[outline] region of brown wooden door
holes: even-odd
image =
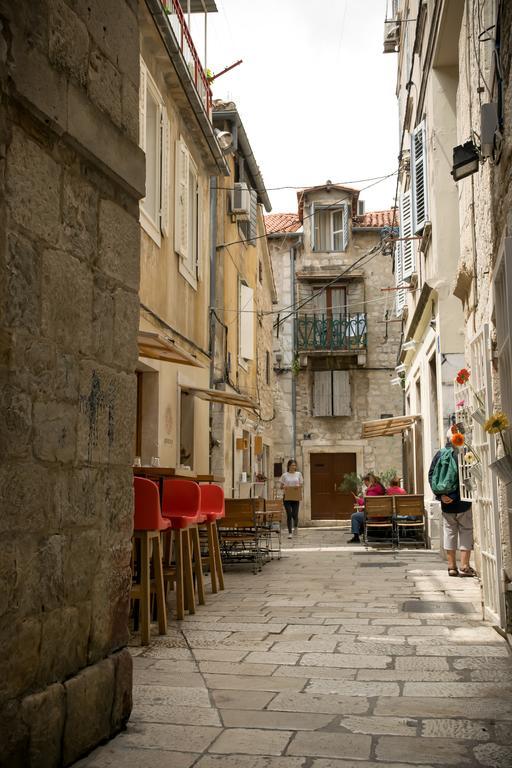
[[[344,478],[345,474],[356,471],[356,453],[315,453],[310,455],[311,489],[311,516],[313,520],[332,519],[344,520],[349,519],[353,511],[354,500],[351,494],[342,493],[336,489]]]

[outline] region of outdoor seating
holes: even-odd
[[[141,640],[143,646],[150,643],[150,630],[151,592],[156,593],[156,603],[159,634],[167,634],[167,620],[162,563],[161,533],[169,529],[171,523],[162,516],[160,510],[160,499],[158,486],[151,480],[140,478],[134,478],[134,546],[133,567],[134,579],[131,590],[131,600],[140,602]],[[151,563],[153,567],[153,578],[151,578]]]
[[[406,541],[408,545],[412,543],[420,543],[427,549],[426,523],[425,516],[424,499],[423,495],[398,495],[394,497],[395,509],[395,524],[397,545],[400,546],[401,541]]]
[[[276,556],[279,560],[281,557],[282,519],[283,521],[284,508],[282,499],[265,500],[265,530],[267,535],[268,545],[268,550],[271,560]]]
[[[163,485],[162,515],[170,520],[172,535],[166,544],[164,571],[164,578],[176,584],[176,613],[179,620],[183,619],[185,606],[190,614],[195,613],[195,600],[193,571],[196,578],[199,604],[205,604],[205,596],[198,528],[198,524],[204,520],[200,513],[200,493],[198,484],[189,480],[165,479]],[[174,568],[171,562],[172,549],[174,552]]]
[[[376,535],[378,540],[384,543],[388,543],[393,547],[395,542],[394,517],[394,506],[393,501],[394,497],[390,496],[373,496],[365,498],[364,519],[364,530],[363,534],[365,543],[369,544],[369,534],[370,532],[375,540]]]
[[[207,537],[207,560],[209,567],[212,593],[216,593],[219,589],[224,591],[224,579],[217,523],[225,516],[224,495],[224,491],[220,486],[212,484],[199,484],[200,494],[200,512],[204,517],[204,521],[201,525],[205,525]]]
[[[227,563],[252,562],[254,574],[262,570],[264,559],[264,550],[262,546],[262,525],[258,517],[258,513],[264,512],[264,500],[259,498],[250,499],[225,499],[225,517],[219,521],[219,528],[222,562]]]

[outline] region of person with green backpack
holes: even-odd
[[[450,429],[447,434],[447,441],[446,446],[437,452],[432,461],[428,475],[429,483],[436,498],[441,504],[443,519],[443,528],[444,548],[447,554],[448,566],[448,572],[450,576],[473,576],[477,574],[470,565],[471,552],[473,548],[473,526],[471,502],[461,501],[460,492],[457,453],[457,446],[464,445],[464,438],[458,431],[454,432]],[[459,570],[457,566],[456,552],[459,548],[461,565]]]

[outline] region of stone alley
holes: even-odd
[[[80,768],[346,768],[428,766],[487,766],[509,768],[512,764],[512,662],[506,642],[481,617],[479,582],[475,579],[450,578],[438,554],[423,550],[373,551],[344,545],[344,529],[303,529],[279,561],[275,560],[254,576],[249,567],[226,571],[226,592],[208,596],[207,605],[181,623],[172,623],[166,637],[156,637],[150,648],[134,647],[134,708],[126,731],[79,763]]]

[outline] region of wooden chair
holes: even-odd
[[[409,538],[404,535],[403,538],[407,538],[407,544],[414,542],[422,544],[427,549],[426,524],[424,502],[424,495],[398,495],[393,497],[395,505],[395,527],[396,531],[397,545],[400,546],[400,536],[409,532],[420,533],[420,538]]]
[[[267,500],[265,502],[265,510],[266,516],[265,523],[267,527],[269,540],[269,551],[271,560],[276,555],[277,559],[281,559],[281,542],[282,526],[284,511],[283,499]]]
[[[365,498],[364,519],[364,541],[368,545],[368,529],[379,531],[383,533],[387,531],[389,535],[386,537],[380,537],[379,541],[388,542],[394,547],[395,539],[394,512],[393,496],[372,496]]]
[[[261,524],[256,513],[264,511],[263,499],[255,498],[251,499],[225,499],[225,517],[218,521],[222,559],[223,563],[252,562],[254,574],[261,571],[263,563],[262,533]]]

